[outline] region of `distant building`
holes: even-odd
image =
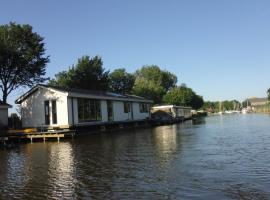
[[[87,90],[50,86],[40,84],[34,87],[16,100],[16,103],[21,105],[21,109],[22,127],[36,127],[45,126],[49,128],[68,128],[72,126],[80,126],[99,125],[111,123],[116,123],[138,121],[143,121],[150,117],[149,107],[154,101],[132,95],[125,95],[108,92]]]
[[[1,129],[3,127],[7,127],[8,125],[8,109],[11,108],[12,108],[12,106],[6,103],[3,103],[1,100],[0,103],[0,125]]]
[[[261,106],[266,105],[268,102],[268,98],[260,98],[255,97],[247,99],[248,100],[248,104],[252,107]]]

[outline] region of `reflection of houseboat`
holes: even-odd
[[[163,105],[161,106],[157,106],[151,107],[151,118],[152,120],[166,123],[170,123],[191,119],[192,115],[191,111],[191,107],[187,107],[170,105]]]

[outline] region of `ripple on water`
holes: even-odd
[[[224,192],[225,192],[227,196],[233,199],[242,200],[268,200],[269,198],[268,194],[265,192],[259,189],[258,190],[258,186],[246,184],[242,184],[238,183],[240,184],[230,185],[229,187],[225,188]]]
[[[0,199],[268,199],[270,194],[270,128],[269,117],[260,115],[236,115],[229,117],[211,117],[201,121],[197,121],[194,125],[190,122],[183,124],[150,128],[99,134],[78,138],[72,141],[67,141],[58,143],[52,142],[21,145],[17,150],[0,151]]]

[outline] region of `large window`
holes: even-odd
[[[130,111],[130,102],[124,102],[124,113],[129,113]]]
[[[140,109],[140,112],[143,113],[148,113],[149,112],[149,108],[148,104],[144,103],[140,103],[139,105]]]
[[[100,121],[101,119],[101,105],[99,100],[92,99],[88,99],[78,98],[78,116],[79,122],[83,122]]]

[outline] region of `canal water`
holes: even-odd
[[[265,199],[270,199],[270,117],[266,115],[250,114],[245,115],[238,114],[227,116],[216,116],[188,122],[181,124],[142,129],[124,130],[120,132],[104,133],[77,138],[73,140],[66,140],[59,143],[53,142],[25,144],[13,149],[0,150],[0,199],[156,199]]]

